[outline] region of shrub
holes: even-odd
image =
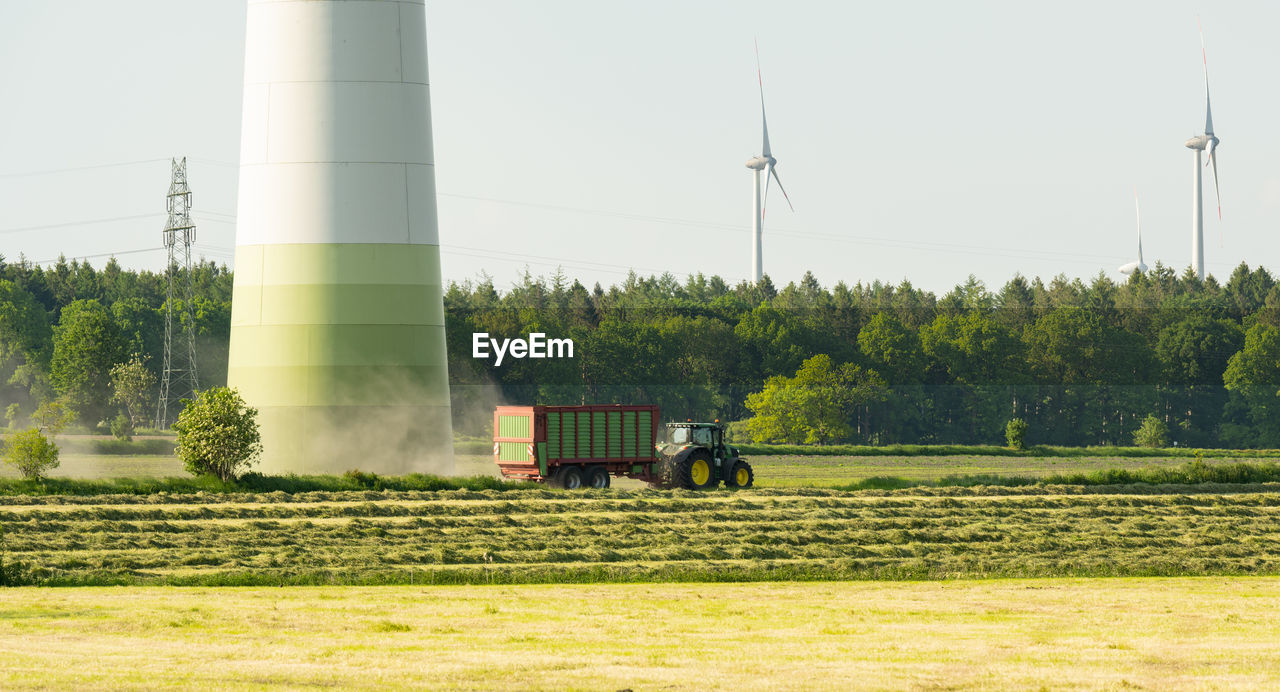
[[[1133,437],[1135,446],[1158,448],[1167,446],[1169,430],[1165,422],[1153,415],[1148,415],[1143,421],[1140,427],[1135,432]]]
[[[1008,447],[1018,450],[1025,449],[1025,437],[1028,427],[1026,421],[1020,418],[1013,418],[1007,422],[1005,434]]]
[[[248,470],[261,454],[262,448],[256,417],[257,410],[248,406],[235,390],[225,387],[216,387],[197,394],[196,400],[183,400],[184,407],[173,427],[177,434],[176,454],[183,462],[187,470],[194,475],[213,475],[223,481],[234,480],[240,472]]]
[[[128,418],[130,431],[144,420],[146,408],[150,402],[149,393],[154,385],[156,378],[146,367],[143,358],[137,354],[133,354],[127,362],[117,364],[110,370],[112,394],[111,401],[123,405]],[[111,431],[115,434],[116,424],[113,422]]]
[[[112,435],[118,440],[127,442],[132,440],[132,434],[134,429],[132,419],[123,413],[120,413],[112,420],[110,428]]]
[[[31,416],[31,421],[42,433],[46,433],[51,437],[55,437],[62,432],[65,428],[74,418],[74,413],[60,402],[56,401],[49,401],[41,404]]]
[[[384,485],[381,479],[375,473],[362,471],[353,469],[347,471],[343,474],[343,478],[351,481],[360,487],[376,490],[380,490],[384,489]]]
[[[47,471],[59,465],[59,448],[37,428],[33,427],[11,436],[5,456],[5,462],[17,468],[24,478],[32,480],[40,480]]]

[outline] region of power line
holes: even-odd
[[[497,251],[483,250],[479,252],[467,252],[472,248],[456,249],[452,246],[441,246],[441,252],[445,254],[516,263],[576,269],[601,271],[607,273],[625,275],[633,271],[640,271],[660,274],[666,271],[640,267],[630,267],[584,261],[565,260],[513,253],[505,253]]]
[[[152,218],[159,217],[159,213],[144,214],[98,219],[94,219],[33,226],[17,227],[5,229],[0,229],[0,234],[11,234],[32,231],[84,226]],[[218,214],[229,217],[229,221],[212,218],[206,219],[212,223],[234,224],[235,216]],[[212,212],[196,212],[198,216],[209,216],[217,214]]]
[[[91,170],[95,170],[142,165],[165,162],[169,160],[165,158],[150,159],[96,164],[63,168],[21,172],[0,173],[0,179],[7,179],[50,175]],[[189,160],[212,165],[239,169],[239,163],[212,159],[193,158]]]
[[[40,230],[102,224],[122,221],[137,220],[149,218],[155,218],[160,214],[154,213],[136,215],[93,220],[89,220],[23,227],[12,228],[0,230],[0,234],[8,234]]]
[[[241,164],[238,162],[222,161],[219,160],[191,157],[191,161],[226,167],[239,168]]]
[[[90,170],[131,166],[156,163],[167,161],[166,158],[99,164],[65,168],[36,171],[5,173],[0,173],[0,178],[9,178],[32,177]]]
[[[159,247],[146,248],[85,255],[70,257],[63,256],[55,259],[39,260],[22,260],[30,264],[35,265],[53,264],[63,260],[72,261],[92,259],[96,258],[111,257],[122,255],[137,254],[162,250],[165,248]]]

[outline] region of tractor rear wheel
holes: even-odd
[[[676,486],[691,490],[702,490],[714,487],[718,482],[714,474],[714,467],[710,455],[705,451],[699,450],[691,454],[678,464],[676,470]]]
[[[726,478],[725,484],[729,487],[744,488],[748,488],[752,487],[754,478],[752,467],[745,461],[737,461],[731,468],[730,474]]]
[[[603,466],[592,466],[587,468],[585,475],[584,482],[585,487],[593,489],[605,489],[610,487],[611,481],[611,475]]]

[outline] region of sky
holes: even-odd
[[[501,290],[527,271],[548,277],[558,269],[587,285],[619,283],[628,273],[717,274],[736,284],[750,275],[752,177],[744,162],[761,150],[760,116],[753,42],[758,39],[773,152],[795,210],[771,192],[764,231],[764,270],[779,287],[812,271],[823,285],[904,281],[941,294],[973,274],[995,291],[1015,274],[1091,278],[1136,258],[1134,189],[1141,200],[1144,259],[1183,269],[1190,264],[1192,153],[1182,143],[1204,129],[1204,82],[1196,17],[1204,23],[1224,209],[1219,223],[1206,171],[1205,255],[1208,272],[1223,279],[1242,261],[1280,271],[1280,127],[1280,94],[1266,85],[1280,60],[1280,4],[1265,2],[840,2],[509,0],[427,0],[428,44],[443,272],[450,281],[490,276]],[[159,270],[170,157],[187,156],[198,233],[197,254],[221,263],[233,263],[246,6],[236,0],[64,0],[58,3],[0,2],[0,252],[8,261],[85,257],[99,267],[113,254],[123,266]]]

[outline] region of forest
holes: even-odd
[[[498,288],[487,275],[443,287],[456,429],[465,434],[486,436],[493,404],[657,403],[666,418],[734,421],[737,438],[760,442],[827,444],[1001,444],[1010,418],[1026,420],[1029,445],[1129,445],[1142,420],[1154,415],[1166,424],[1171,445],[1226,448],[1280,447],[1280,286],[1267,269],[1240,264],[1224,283],[1160,265],[1119,283],[1100,273],[1088,283],[1061,275],[1048,281],[1016,275],[995,291],[973,277],[940,297],[906,282],[824,285],[810,274],[779,289],[770,280],[732,285],[715,276],[628,276],[617,285],[587,287],[558,271],[550,277],[525,274],[509,287]],[[162,366],[166,291],[165,274],[122,269],[114,259],[101,268],[65,259],[50,267],[0,260],[0,400],[13,427],[44,401],[61,400],[90,429],[118,414],[109,372],[135,355],[157,377]],[[233,274],[226,266],[203,261],[193,268],[193,318],[202,387],[225,383]],[[472,358],[472,334],[478,331],[500,340],[539,333],[575,341],[574,358],[486,360]],[[187,314],[175,300],[175,321]]]

